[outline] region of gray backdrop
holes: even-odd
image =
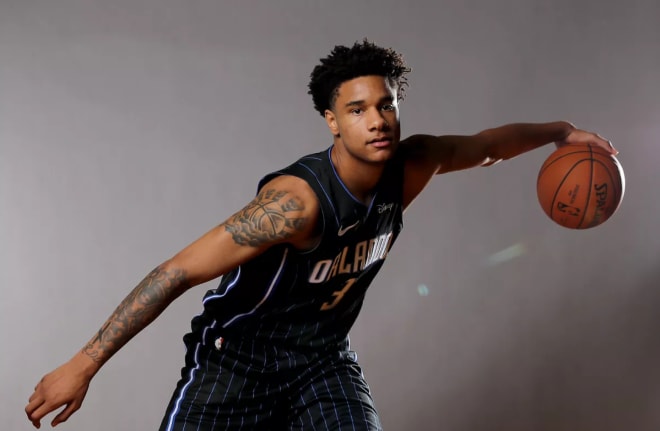
[[[249,201],[261,175],[332,143],[324,122],[313,109],[305,88],[312,68],[336,44],[350,44],[365,37],[402,51],[414,70],[402,113],[403,133],[471,133],[507,122],[567,119],[614,140],[628,181],[623,206],[606,225],[587,231],[572,231],[555,226],[540,209],[535,195],[536,172],[551,150],[549,146],[496,166],[438,177],[407,213],[404,232],[370,291],[352,338],[387,430],[427,429],[460,431],[657,430],[660,426],[660,310],[658,214],[660,111],[660,4],[655,0],[512,0],[378,1],[58,0],[0,0],[0,379],[0,420],[3,431],[30,430],[23,409],[38,378],[67,359],[89,339],[124,296],[148,271]],[[82,409],[60,428],[71,430],[155,430],[184,363],[181,336],[188,330],[190,318],[201,310],[201,296],[214,282],[188,292],[106,365],[94,380]]]

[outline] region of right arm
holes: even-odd
[[[220,225],[211,230],[167,261],[152,270],[131,292],[120,304],[99,330],[80,351],[69,361],[44,377],[35,388],[25,411],[35,427],[39,428],[41,418],[62,406],[67,407],[53,419],[52,426],[64,421],[80,407],[92,378],[107,360],[132,338],[162,313],[169,304],[189,288],[213,279],[255,257],[274,245],[287,242],[299,248],[308,248],[314,241],[314,231],[319,214],[318,202],[313,191],[303,180],[288,176],[278,177],[266,184],[251,202]]]

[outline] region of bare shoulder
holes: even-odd
[[[423,164],[436,163],[440,159],[451,157],[453,148],[455,141],[454,136],[437,136],[425,134],[415,134],[401,141],[401,146],[407,162],[413,164]]]
[[[315,193],[306,181],[294,176],[281,175],[265,183],[253,200],[227,220],[224,224],[226,230],[231,234],[233,239],[237,244],[258,247],[267,244],[283,243],[288,242],[299,248],[306,248],[307,244],[313,240],[320,212],[318,200]]]
[[[447,150],[437,143],[437,137],[430,135],[425,135],[417,134],[409,137],[401,141],[401,149],[404,159],[404,194],[403,198],[404,208],[408,207],[427,185],[433,177],[438,171],[444,160],[449,159],[449,154],[440,154]]]
[[[424,150],[428,145],[429,140],[433,138],[433,135],[419,134],[414,134],[400,141],[400,145],[407,155],[411,156],[415,156],[419,155],[419,152]]]

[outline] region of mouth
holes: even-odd
[[[368,144],[378,148],[386,147],[392,144],[392,138],[389,136],[379,136],[369,141]]]

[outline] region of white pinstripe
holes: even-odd
[[[334,412],[338,423],[341,424],[341,420],[338,410],[337,412],[337,407],[335,403],[335,400],[331,398],[331,400],[333,407]],[[331,393],[332,393],[327,381],[327,379],[324,375],[323,381],[328,392],[328,396],[332,397]],[[339,386],[342,387],[342,392],[343,390],[343,386]],[[354,425],[353,428],[355,428]]]
[[[210,324],[205,327],[202,333],[202,341],[196,343],[194,356],[193,359],[195,363],[195,367],[190,370],[189,379],[183,387],[175,403],[175,407],[170,415],[167,426],[166,431],[171,431],[174,424],[174,419],[179,411],[181,402],[185,395],[188,388],[192,383],[194,379],[196,373],[194,372],[200,369],[200,365],[198,356],[199,354],[199,348],[205,343],[206,337],[205,337],[208,330],[214,328],[217,322],[215,320]]]
[[[222,373],[221,367],[217,367],[219,368],[215,380],[208,397],[205,403],[203,404],[202,415],[205,413],[207,405],[208,405],[215,391],[215,389]],[[203,421],[200,420],[198,424],[197,431],[199,431]],[[208,370],[208,356],[207,358],[207,372]],[[210,350],[209,355],[210,357],[211,352]],[[200,387],[201,389],[201,384]]]
[[[344,399],[348,399],[343,385],[341,379],[341,377],[338,372],[334,372],[337,377]],[[353,420],[353,414],[351,410],[351,404],[350,401],[347,405],[349,416],[351,419],[351,423],[354,430],[356,429],[355,427],[355,423]],[[365,424],[369,422],[368,421],[366,415],[364,411],[364,407],[361,402],[360,404],[361,408],[365,422]],[[329,392],[330,392],[330,388],[328,386],[326,380],[326,387],[327,387]]]
[[[191,370],[189,375],[189,379],[182,389],[180,394],[175,403],[175,407],[170,415],[167,428],[166,429],[167,431],[171,431],[174,424],[174,419],[180,408],[180,404],[188,388],[194,379],[195,371],[199,369],[199,363],[197,357],[201,343],[198,342],[196,346],[195,351],[194,358],[196,366]]]

